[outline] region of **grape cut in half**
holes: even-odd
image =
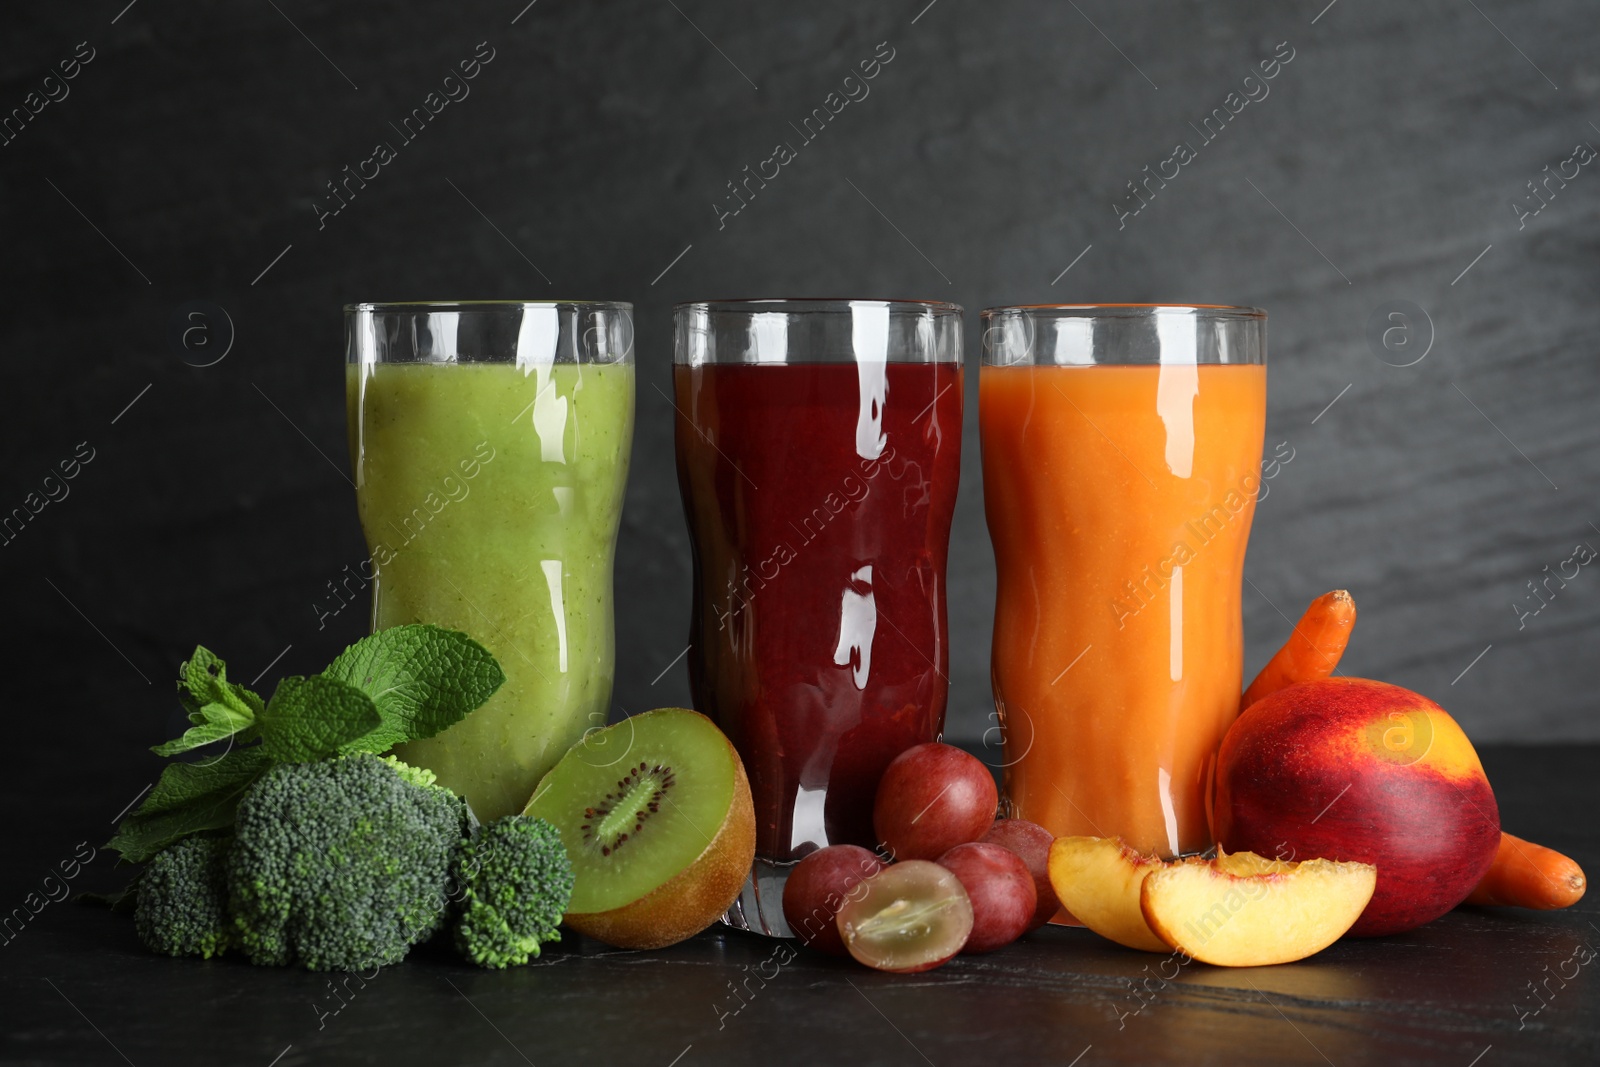
[[[925,971],[941,965],[962,950],[974,926],[973,908],[960,880],[952,872],[930,861],[909,860],[889,867],[860,883],[866,892],[847,902],[837,916],[838,931],[850,955],[863,964],[879,970],[903,973]]]

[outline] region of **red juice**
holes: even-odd
[[[830,843],[877,844],[871,821],[874,791],[885,767],[901,750],[939,737],[946,703],[948,659],[945,578],[949,530],[958,485],[962,412],[962,374],[958,363],[816,363],[675,365],[676,449],[680,485],[693,544],[695,591],[688,662],[695,705],[721,725],[742,755],[754,797],[758,856],[783,862]]]

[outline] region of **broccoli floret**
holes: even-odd
[[[381,756],[381,760],[390,765],[403,780],[413,785],[421,787],[432,787],[437,785],[437,774],[431,770],[410,765],[393,756]]]
[[[233,928],[227,909],[226,862],[232,839],[224,837],[188,837],[155,855],[142,871],[136,889],[135,926],[140,939],[153,951],[173,956],[199,956],[206,959],[220,954],[233,944]]]
[[[455,926],[455,942],[460,953],[479,966],[497,968],[520,965],[539,955],[541,943],[560,939],[557,928],[571,896],[574,878],[569,858],[556,828],[544,819],[512,814],[485,825],[461,850],[456,859],[455,879],[463,897]]]
[[[451,862],[463,842],[467,816],[466,802],[447,789],[427,783],[428,775],[391,759],[359,754],[327,761],[276,765],[251,787],[238,806],[228,879],[238,944],[255,964],[282,965],[297,962],[312,970],[359,970],[400,961],[413,945],[431,937],[446,917]]]

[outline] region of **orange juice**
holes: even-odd
[[[1005,797],[1012,815],[1037,822],[1057,835],[1121,836],[1136,848],[1169,856],[1200,851],[1211,845],[1203,798],[1217,746],[1238,711],[1242,665],[1241,578],[1258,486],[1267,394],[1265,365],[1171,364],[983,366],[979,380],[985,508],[999,572],[991,678],[1006,744]]]

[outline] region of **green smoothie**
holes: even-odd
[[[495,654],[507,681],[486,704],[440,735],[397,748],[399,758],[435,771],[441,783],[462,794],[483,821],[520,811],[545,773],[587,728],[605,725],[613,678],[613,557],[630,452],[634,405],[634,369],[628,364],[376,363],[346,369],[350,440],[360,518],[375,568],[373,628],[424,621],[467,632]]]

